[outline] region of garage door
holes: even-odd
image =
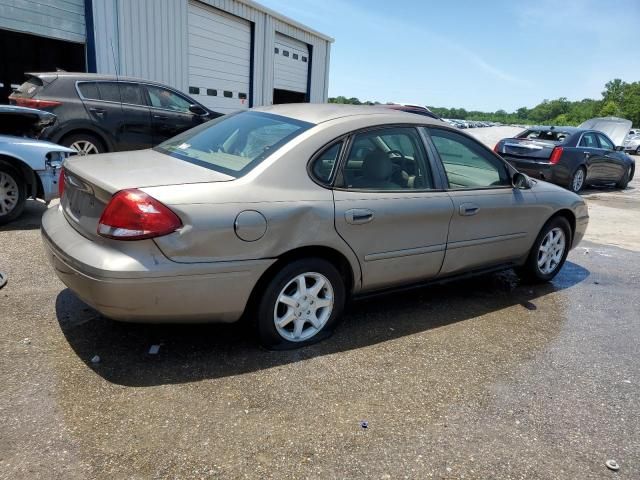
[[[189,4],[188,26],[189,30],[189,95],[216,112],[228,113],[249,107],[250,67],[251,49],[251,28],[249,22],[208,6],[194,2]]]
[[[307,93],[307,85],[309,61],[309,57],[308,46],[304,43],[276,32],[274,55],[274,88],[276,89],[303,93]]]

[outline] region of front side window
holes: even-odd
[[[314,177],[320,182],[324,184],[330,184],[343,143],[342,142],[338,142],[327,148],[314,159],[312,166],[312,172]]]
[[[189,109],[190,104],[186,99],[167,89],[153,86],[147,86],[150,102],[153,107],[184,113],[190,113]]]
[[[604,135],[598,134],[598,140],[599,138],[601,148],[610,150],[614,150],[615,148],[612,142],[606,137]]]
[[[416,129],[405,127],[399,127],[375,130],[358,134],[354,137],[350,151],[343,170],[343,178],[344,186],[349,189],[380,190],[405,190],[428,189],[433,188],[433,182],[422,141]]]
[[[511,185],[509,171],[503,162],[489,153],[479,144],[463,135],[439,129],[430,129],[429,132],[433,143],[439,155],[445,170],[448,180],[450,189],[484,188]]]
[[[580,148],[581,147],[590,148],[599,148],[599,145],[597,141],[596,134],[594,133],[585,133],[582,137],[579,143]]]
[[[176,136],[159,145],[155,149],[171,156],[236,177],[244,175],[263,160],[304,131],[312,127],[312,124],[277,115],[247,111],[236,114],[227,115],[201,125]]]

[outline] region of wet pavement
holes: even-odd
[[[368,299],[352,304],[335,335],[317,346],[290,352],[268,352],[256,347],[244,325],[160,326],[121,324],[102,318],[61,285],[46,261],[38,229],[43,206],[31,202],[26,216],[12,227],[0,229],[0,269],[9,275],[0,297],[0,478],[421,478],[516,478],[640,479],[640,247],[640,237],[626,249],[607,244],[606,236],[586,241],[570,254],[567,264],[551,285],[525,286],[510,272]],[[610,201],[607,207],[640,223],[640,203],[618,205]],[[621,467],[615,474],[604,463],[613,458]],[[599,219],[617,229],[616,215]],[[148,354],[151,345],[161,345],[158,354]],[[602,191],[596,196],[619,195],[613,191]],[[607,225],[597,224],[596,231],[607,232]],[[597,209],[599,198],[587,200]]]

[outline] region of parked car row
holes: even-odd
[[[441,119],[451,125],[461,129],[474,128],[489,127],[494,126],[498,126],[503,125],[499,122],[479,121],[466,120],[452,119]]]

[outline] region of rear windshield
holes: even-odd
[[[526,130],[515,138],[537,140],[550,141],[558,143],[562,143],[568,139],[571,134],[570,132],[559,130]]]
[[[159,151],[177,158],[236,177],[244,175],[271,154],[301,133],[313,126],[312,124],[277,115],[249,111],[221,117],[182,133],[155,147]]]
[[[43,86],[43,82],[39,78],[35,77],[31,77],[31,78],[19,86],[14,92],[14,96],[17,96],[25,98],[32,98],[41,90]]]

